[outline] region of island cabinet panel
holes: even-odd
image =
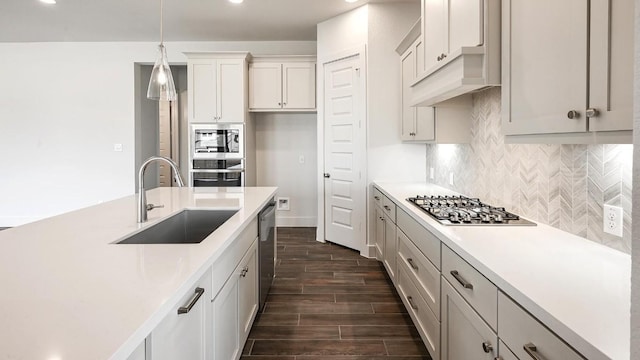
[[[441,360],[467,360],[471,359],[480,360],[494,360],[497,354],[498,339],[496,334],[482,319],[478,314],[460,295],[446,280],[442,280],[442,325]]]
[[[211,268],[205,274],[190,291],[185,294],[178,303],[151,333],[151,347],[150,355],[153,360],[190,359],[206,359],[206,335],[210,328],[211,323],[207,308],[210,295],[211,277]]]
[[[239,286],[238,290],[239,294],[239,327],[241,344],[245,342],[247,338],[258,310],[259,305],[258,282],[258,269],[258,238],[252,245],[239,265],[240,269]]]
[[[550,360],[580,360],[584,358],[580,355],[508,297],[504,293],[500,292],[498,298],[498,303],[500,339],[512,349],[516,356],[522,359],[536,358]]]
[[[397,262],[396,257],[397,257],[396,218],[396,204],[378,191],[374,189],[373,198],[376,205],[374,208],[375,220],[375,232],[374,237],[376,252],[376,256],[378,260],[382,261],[392,281],[395,283],[396,279]]]

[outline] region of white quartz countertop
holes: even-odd
[[[437,195],[456,194],[450,190],[429,184],[374,183],[384,194],[396,202],[400,208],[433,233],[446,245],[456,252],[502,290],[553,331],[589,359],[630,359],[630,285],[631,259],[629,255],[549,226],[539,223],[536,227],[518,226],[448,226],[442,225],[405,199],[409,197],[419,195]]]
[[[149,212],[149,221],[141,225],[136,223],[136,196],[130,196],[0,232],[0,359],[24,360],[121,359],[129,355],[242,231],[275,194],[276,188],[271,187],[241,188],[159,188],[147,192],[148,202],[166,206]],[[171,244],[137,245],[112,243],[186,208],[211,209],[238,209],[237,213],[199,244]]]

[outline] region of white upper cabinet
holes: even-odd
[[[411,101],[412,106],[432,106],[455,97],[489,86],[500,85],[500,0],[422,0],[422,10],[421,29],[424,45],[420,51],[420,56],[424,56],[424,66],[418,66],[417,78],[411,85],[413,91]]]
[[[448,143],[468,143],[470,139],[470,124],[472,104],[470,96],[465,95],[440,103],[435,107],[418,107],[412,106],[413,91],[412,84],[416,79],[420,71],[424,71],[425,65],[424,51],[426,47],[420,32],[419,21],[395,50],[400,54],[401,88],[401,138],[403,142]]]
[[[242,123],[246,121],[247,105],[247,61],[248,53],[187,53],[188,63],[188,100],[189,122],[194,123],[214,123],[219,122]]]
[[[483,0],[424,0],[424,17],[425,53],[426,69],[436,66],[438,62],[444,61],[450,54],[459,51],[463,47],[471,47],[483,45]]]
[[[250,111],[316,111],[316,66],[315,57],[306,56],[286,57],[288,58],[266,57],[254,58],[249,67],[249,105]]]
[[[569,0],[559,2],[550,0],[524,1],[503,0],[503,79],[502,102],[503,130],[508,136],[508,141],[585,143],[598,142],[626,142],[631,141],[633,76],[633,16],[634,6],[632,1],[601,1]]]

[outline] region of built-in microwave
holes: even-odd
[[[244,124],[194,124],[191,128],[191,144],[193,159],[239,159],[244,158]]]

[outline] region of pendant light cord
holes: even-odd
[[[163,0],[160,0],[160,44],[163,45]]]

